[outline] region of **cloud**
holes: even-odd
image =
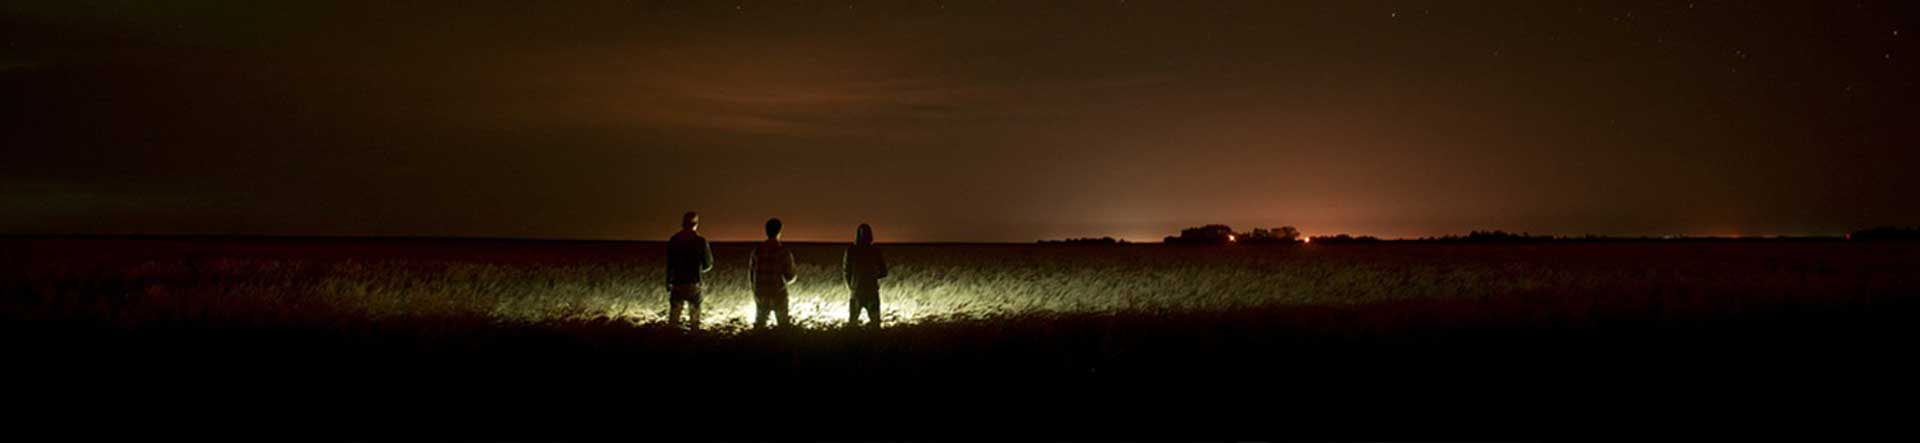
[[[905,137],[909,134],[891,130],[901,123],[937,121],[971,105],[980,105],[996,96],[996,90],[938,78],[910,77],[814,79],[781,78],[777,73],[763,77],[741,78],[707,78],[692,76],[651,79],[649,100],[630,101],[637,122],[756,134],[803,137],[863,136],[868,137]]]
[[[1109,77],[1044,79],[1017,83],[988,81],[898,67],[867,72],[849,72],[838,75],[810,75],[803,69],[788,70],[777,65],[751,74],[714,76],[709,72],[660,73],[635,81],[636,98],[620,104],[637,122],[752,134],[801,137],[877,137],[893,139],[917,139],[927,126],[998,119],[1034,119],[1078,113],[1085,110],[1035,105],[1031,99],[1037,96],[1074,96],[1121,95],[1170,82],[1165,77],[1116,75]]]

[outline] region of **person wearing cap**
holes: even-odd
[[[672,236],[667,245],[666,283],[668,288],[670,308],[668,321],[670,326],[678,327],[683,305],[689,307],[688,320],[693,330],[700,329],[702,293],[701,274],[711,271],[713,264],[713,255],[708,241],[697,233],[699,218],[697,212],[685,212],[682,221],[682,230]]]

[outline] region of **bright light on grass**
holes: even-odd
[[[1228,311],[1283,305],[1352,305],[1403,300],[1536,294],[1546,297],[1643,291],[1649,274],[1671,279],[1665,285],[1704,285],[1716,294],[1751,294],[1807,285],[1805,274],[1764,269],[1730,272],[1677,260],[1627,263],[1541,260],[1493,246],[1328,250],[1275,247],[1196,248],[1142,245],[1094,248],[942,245],[888,247],[891,276],[880,283],[884,323],[896,326],[967,318],[1063,313]],[[644,324],[664,323],[669,306],[656,254],[645,251],[613,260],[475,262],[450,260],[331,260],[224,258],[183,261],[152,261],[113,271],[126,305],[115,321],[186,321],[197,318],[296,318],[320,313],[397,322],[487,319],[503,324],[607,320]],[[839,327],[847,321],[849,295],[838,269],[839,247],[796,246],[799,280],[789,288],[794,324],[811,329]],[[706,279],[703,326],[723,334],[751,327],[754,309],[741,248],[717,250],[721,263]],[[1563,254],[1597,254],[1621,247],[1588,245],[1561,249]],[[1782,254],[1781,260],[1831,260]]]
[[[1014,246],[900,246],[887,249],[893,275],[881,282],[882,316],[886,325],[906,325],[961,317],[1122,311],[1229,310],[1258,305],[1349,303],[1457,292],[1453,287],[1381,286],[1399,271],[1323,260],[1303,261],[1284,248],[1233,249],[1134,247],[1091,249]],[[505,323],[613,319],[638,324],[662,324],[668,312],[667,293],[658,271],[660,263],[649,255],[615,262],[505,263],[394,260],[311,262],[224,260],[200,268],[240,278],[217,293],[246,293],[272,303],[324,304],[376,319],[483,316]],[[838,248],[797,246],[799,280],[789,287],[792,319],[797,326],[818,329],[845,325],[850,295],[838,272]],[[754,307],[743,263],[735,263],[742,251],[721,250],[717,269],[705,276],[703,326],[710,331],[735,331],[752,326]],[[1529,284],[1530,280],[1475,274],[1450,279],[1485,291]]]
[[[844,326],[849,318],[850,296],[844,293],[828,294],[813,292],[790,291],[788,305],[790,320],[794,325],[809,328],[820,328]],[[750,294],[743,294],[737,297],[707,297],[703,322],[721,325],[751,326],[756,316],[756,306]],[[923,298],[911,294],[888,294],[883,290],[881,315],[884,324],[912,324],[921,320],[918,316]],[[628,310],[628,318],[644,322],[665,321],[664,315],[636,315]],[[766,323],[771,327],[778,319],[769,311]],[[868,321],[864,311],[860,316],[863,324]]]

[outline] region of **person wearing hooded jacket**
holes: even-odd
[[[847,249],[843,257],[843,275],[851,294],[848,322],[850,326],[860,326],[859,317],[862,310],[866,311],[870,325],[879,326],[881,322],[881,313],[878,280],[888,276],[888,269],[882,253],[873,243],[872,228],[867,224],[862,224],[857,228],[855,244]]]

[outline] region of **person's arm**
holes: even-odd
[[[666,253],[665,277],[663,281],[670,291],[672,285],[672,281],[674,265],[675,264],[674,249],[671,241],[669,242]]]
[[[850,248],[843,253],[843,260],[842,264],[843,278],[848,288],[851,289],[853,286],[852,249]]]
[[[757,249],[749,253],[749,259],[747,276],[748,276],[750,288],[751,286],[757,283],[757,256],[759,255],[759,251]]]
[[[700,270],[701,273],[706,273],[712,269],[714,262],[713,254],[709,242],[702,238],[701,243],[703,254]]]
[[[877,270],[877,278],[886,278],[888,275],[888,267],[881,251],[876,247],[873,251],[873,256]]]
[[[784,273],[783,278],[785,283],[790,284],[797,280],[796,265],[795,260],[790,251],[782,251],[784,253]]]

